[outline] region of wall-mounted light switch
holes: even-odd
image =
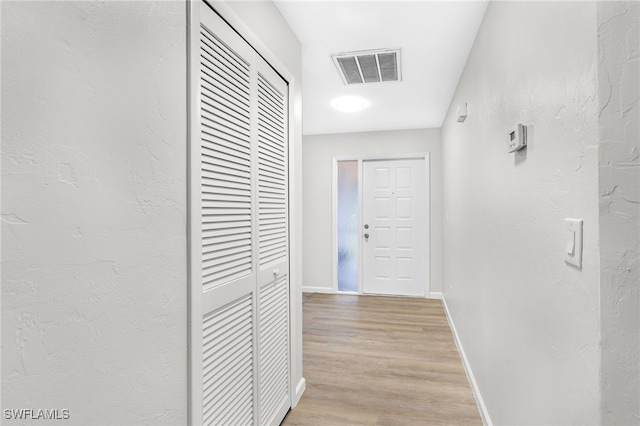
[[[571,230],[567,232],[567,248],[566,250],[568,255],[574,255],[575,253],[575,231]]]
[[[456,115],[457,117],[457,122],[462,123],[466,120],[468,113],[468,106],[467,102],[466,102],[459,105],[458,108]]]
[[[565,262],[580,268],[582,267],[582,250],[583,228],[583,220],[579,219],[572,219],[568,218],[565,219],[566,235],[566,247]]]

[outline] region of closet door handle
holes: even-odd
[[[279,275],[279,269],[277,268],[273,270],[273,273],[274,277]]]

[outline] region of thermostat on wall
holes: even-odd
[[[509,130],[507,137],[507,148],[508,152],[513,152],[521,149],[527,145],[527,135],[526,126],[521,124],[517,124],[516,126]]]

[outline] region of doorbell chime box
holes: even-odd
[[[517,125],[510,129],[507,135],[507,150],[509,153],[517,151],[523,148],[527,145],[527,127],[521,124],[517,124]]]

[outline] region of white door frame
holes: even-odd
[[[338,177],[338,161],[358,161],[358,227],[361,231],[363,223],[363,161],[390,160],[417,159],[423,159],[425,166],[425,211],[428,219],[425,224],[426,240],[425,255],[427,259],[425,294],[428,299],[431,292],[430,280],[431,270],[431,239],[431,203],[430,176],[431,172],[429,152],[421,152],[417,153],[395,154],[354,155],[344,156],[334,156],[332,160],[332,287],[333,293],[348,294],[352,292],[339,292],[338,287],[338,240],[337,235],[338,229],[338,193],[337,189]],[[363,258],[364,246],[362,238],[359,238],[358,249],[358,290],[357,294],[363,294]]]

